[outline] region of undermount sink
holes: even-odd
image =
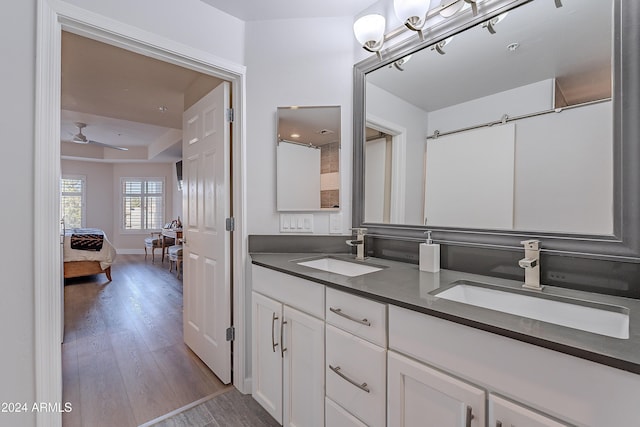
[[[353,277],[375,272],[382,270],[384,268],[371,265],[349,261],[327,256],[327,257],[318,258],[310,260],[295,262],[299,265],[351,277]]]
[[[507,288],[498,288],[490,285],[466,281],[457,281],[449,288],[433,293],[436,297],[538,320],[616,338],[629,339],[629,309],[622,306],[612,305],[591,301],[568,298],[542,293],[535,293]]]

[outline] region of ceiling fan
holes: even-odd
[[[84,123],[80,122],[76,122],[75,125],[78,127],[79,131],[75,136],[74,134],[70,142],[81,144],[89,144],[101,146],[105,147],[124,151],[128,151],[128,148],[116,146],[96,141],[87,139],[86,135],[82,134],[82,129],[88,126]]]

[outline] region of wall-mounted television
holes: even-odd
[[[182,165],[182,160],[181,160],[177,162],[176,163],[176,170],[177,182],[178,190],[181,191],[183,186],[183,182]]]

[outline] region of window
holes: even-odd
[[[65,228],[80,228],[85,227],[85,206],[86,196],[85,191],[86,187],[85,183],[86,179],[84,176],[63,176],[61,180],[60,198],[61,218],[64,220]]]
[[[122,227],[125,231],[129,230],[131,231],[140,230],[142,231],[162,228],[164,215],[164,178],[122,178],[121,183],[122,205]]]

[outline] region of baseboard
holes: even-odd
[[[252,394],[252,378],[250,377],[247,378],[246,377],[243,383],[243,390],[239,390],[244,394]]]

